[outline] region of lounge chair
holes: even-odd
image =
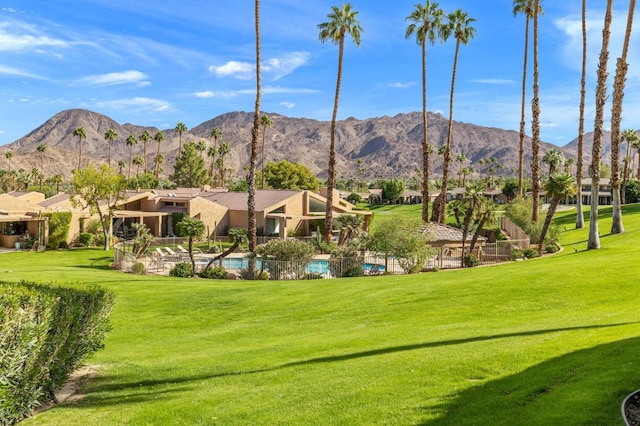
[[[176,248],[182,253],[188,253],[188,249],[187,251],[183,246],[179,245],[177,245]]]
[[[177,256],[177,254],[174,250],[169,247],[165,247],[166,252],[170,255],[175,256]]]
[[[378,275],[382,273],[384,269],[384,266],[379,264],[373,264],[369,270],[368,275]]]

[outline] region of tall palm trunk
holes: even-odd
[[[130,179],[131,174],[131,170],[133,158],[132,154],[133,146],[132,144],[130,147],[129,165],[128,168],[128,174],[127,179]]]
[[[624,165],[622,178],[621,197],[622,204],[626,204],[626,188],[629,172],[629,162],[631,161],[629,153],[630,151],[630,143],[631,142],[627,141],[626,146],[626,152],[624,160]]]
[[[80,136],[78,136],[79,140],[79,153],[78,166],[78,170],[81,170],[82,166],[82,137]]]
[[[429,158],[430,152],[428,140],[427,104],[427,88],[426,83],[427,79],[426,56],[426,41],[427,37],[425,36],[422,40],[421,44],[422,52],[422,112],[423,136],[422,147],[423,171],[422,194],[423,203],[422,206],[422,222],[427,223],[429,219],[428,214],[429,198],[430,200],[429,189]]]
[[[336,122],[339,103],[339,99],[342,75],[342,69],[344,46],[344,29],[340,35],[339,46],[339,52],[337,78],[332,118],[331,127],[329,161],[328,169],[327,190],[326,216],[325,221],[325,242],[331,243],[333,223],[333,191],[335,187],[335,168],[336,164],[335,151]]]
[[[249,278],[253,279],[255,268],[255,252],[257,244],[257,226],[255,208],[255,179],[259,141],[260,121],[259,117],[260,111],[261,89],[260,56],[260,4],[259,0],[255,0],[255,24],[256,46],[256,95],[251,145],[251,151],[248,178],[248,227],[249,251],[252,255],[250,259],[248,267]]]
[[[265,144],[266,128],[267,127],[263,128],[262,140],[261,149],[261,189],[264,189],[265,183],[265,177],[264,173],[265,167],[265,155],[264,150]]]
[[[525,34],[524,54],[523,65],[521,111],[521,116],[519,138],[519,158],[518,181],[518,192],[521,197],[524,193],[524,147],[526,134],[525,129],[526,124],[525,119],[526,83],[527,76],[528,54],[529,27],[530,21],[529,14],[526,15]]]
[[[612,18],[612,0],[607,0],[607,7],[604,22],[601,53],[600,54],[598,69],[598,79],[596,93],[596,106],[594,124],[594,136],[592,152],[592,161],[590,169],[591,182],[591,204],[589,233],[587,249],[600,249],[600,243],[598,221],[598,201],[600,173],[600,163],[604,122],[604,108],[606,103],[607,79],[608,74],[607,67],[609,52],[610,29]]]
[[[626,61],[632,28],[635,4],[635,0],[630,0],[626,30],[621,57],[617,59],[616,74],[615,73],[611,125],[611,166],[612,178],[611,180],[613,200],[613,217],[611,231],[612,234],[624,233],[624,227],[622,219],[621,204],[621,183],[619,167],[620,135],[620,127],[626,77],[628,66]]]
[[[551,224],[554,215],[556,211],[557,207],[559,203],[559,199],[553,197],[551,201],[550,205],[547,211],[547,213],[540,235],[540,240],[538,243],[538,252],[541,256],[543,252],[544,243],[544,239],[547,234]]]
[[[457,63],[460,43],[457,39],[456,44],[453,68],[450,95],[449,118],[447,139],[443,159],[443,173],[440,200],[440,205],[438,217],[438,222],[444,224],[445,220],[446,200],[450,159],[453,121],[453,110],[454,98],[455,84],[457,69]]]
[[[537,223],[539,219],[539,204],[540,182],[540,161],[539,157],[540,139],[540,116],[539,91],[538,29],[539,5],[540,0],[535,0],[533,14],[533,38],[533,64],[534,69],[533,76],[532,124],[532,161],[531,165],[532,177],[532,223]]]
[[[154,177],[157,178],[158,178],[159,174],[159,166],[160,146],[161,142],[159,140],[157,143],[157,151],[155,159],[154,170]]]
[[[111,166],[111,160],[112,144],[112,140],[109,140],[108,143],[108,163],[109,169]]]
[[[576,229],[581,229],[585,227],[584,218],[583,207],[581,189],[582,185],[583,167],[584,124],[586,89],[586,73],[587,51],[587,39],[586,16],[586,0],[582,0],[582,63],[581,86],[578,138],[577,158],[576,169],[576,181],[578,188],[576,199],[577,197]]]

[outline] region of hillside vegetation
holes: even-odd
[[[59,406],[26,421],[25,425],[206,424],[337,424],[527,425],[622,424],[619,407],[624,396],[640,387],[638,352],[640,344],[637,270],[635,266],[640,231],[640,205],[625,207],[625,235],[602,235],[602,250],[586,251],[587,230],[573,230],[574,211],[559,217],[565,251],[553,256],[493,267],[405,276],[388,276],[295,282],[267,282],[191,280],[121,274],[109,269],[110,256],[98,250],[0,254],[2,279],[91,281],[115,292],[117,301],[111,317],[114,328],[106,340],[106,348],[89,360],[98,367],[98,375],[80,388],[85,397],[76,404]],[[600,230],[608,230],[611,223],[609,208],[601,211]]]

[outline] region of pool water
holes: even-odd
[[[315,259],[308,263],[306,271],[309,273],[313,273],[324,274],[329,272],[328,261],[321,259]],[[226,258],[222,260],[222,266],[226,269],[248,269],[248,259],[244,258]],[[365,263],[362,265],[365,273],[368,273],[375,264],[369,263]],[[256,268],[261,269],[262,265],[262,261],[257,259]],[[385,268],[381,265],[378,266],[378,272],[384,273]]]

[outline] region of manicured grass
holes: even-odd
[[[57,407],[31,419],[24,424],[68,425],[173,424],[297,424],[606,425],[622,424],[619,405],[626,394],[640,387],[638,352],[640,344],[637,267],[637,243],[640,239],[640,206],[625,208],[626,234],[602,237],[602,250],[586,251],[587,230],[572,230],[575,212],[567,212],[557,218],[568,230],[561,235],[566,250],[554,256],[495,267],[407,276],[389,276],[296,282],[245,282],[190,280],[124,274],[108,270],[109,255],[98,250],[7,254],[0,255],[0,280],[92,281],[114,290],[117,298],[112,317],[114,327],[104,349],[89,361],[99,366],[99,375],[81,389],[87,396],[77,404]],[[600,228],[606,234],[612,220],[604,208]]]

